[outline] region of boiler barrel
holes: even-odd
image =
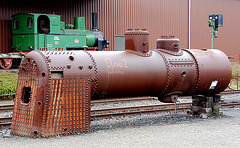
[[[92,92],[91,90],[92,99],[114,97],[148,96],[157,96],[161,98],[162,96],[175,93],[181,95],[204,94],[202,95],[214,94],[223,91],[227,86],[231,78],[231,65],[226,55],[221,51],[212,49],[210,50],[181,50],[180,54],[174,56],[159,49],[150,51],[147,56],[139,55],[130,51],[105,51],[101,52],[91,51],[63,51],[59,52],[55,51],[34,51],[26,56],[27,59],[32,59],[36,61],[36,65],[41,69],[47,69],[39,66],[49,65],[49,74],[45,71],[46,75],[50,79],[59,79],[83,77],[91,77],[89,84],[91,84]],[[45,64],[37,62],[39,58],[42,58],[41,62],[44,60]],[[45,84],[46,86],[51,84]]]
[[[168,76],[167,69],[165,62],[161,56],[161,55],[155,52],[151,52],[151,56],[147,57],[140,56],[128,51],[120,52],[105,51],[100,53],[96,52],[88,52],[95,58],[98,73],[98,77],[96,89],[93,93],[93,98],[116,97],[145,96],[149,95],[153,96],[157,96],[165,88],[167,81]]]

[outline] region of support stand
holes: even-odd
[[[220,106],[219,102],[220,100],[220,96],[216,95],[214,96],[193,96],[193,100],[191,110],[188,114],[198,117],[203,118],[213,117],[217,117],[222,115],[222,112],[220,112]]]

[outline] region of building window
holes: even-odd
[[[33,27],[33,20],[30,16],[28,19],[27,17],[27,27],[28,29],[32,29]]]
[[[14,19],[14,29],[17,30],[19,29],[19,19]]]

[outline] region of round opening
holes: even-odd
[[[173,44],[174,46],[174,48],[178,48],[179,44],[177,43]]]
[[[71,67],[71,65],[68,64],[67,67],[69,70]]]
[[[30,64],[30,58],[27,59]]]
[[[38,134],[38,130],[37,132],[35,129],[34,134]]]
[[[186,75],[186,71],[184,69],[182,72],[182,76],[185,77]]]
[[[74,57],[73,56],[69,56],[69,59],[73,61],[74,59]]]
[[[173,97],[172,100],[172,102],[176,102],[177,101],[177,97]]]
[[[39,107],[42,103],[40,100],[38,103]]]
[[[64,131],[67,131],[67,128],[64,128]]]
[[[46,73],[45,75],[45,72],[42,72],[42,76],[45,77]]]
[[[91,65],[87,66],[90,68],[88,69],[92,69],[93,66]]]
[[[80,64],[79,69],[82,70],[83,68],[82,64],[81,66]]]

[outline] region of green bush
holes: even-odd
[[[19,74],[7,71],[2,71],[4,72],[0,72],[0,99],[13,99],[13,96],[11,95],[7,95],[10,94],[15,94],[17,85],[18,75]]]

